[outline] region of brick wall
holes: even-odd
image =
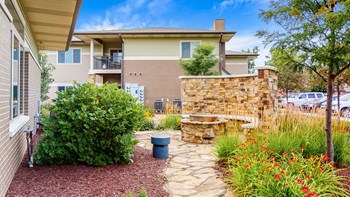
[[[277,76],[273,67],[260,67],[257,74],[230,76],[216,76],[194,77],[189,76],[181,77],[182,81],[182,109],[183,114],[217,114],[238,115],[256,117],[263,121],[276,121],[277,115]]]
[[[24,115],[28,115],[30,117],[30,121],[12,138],[9,137],[10,113],[10,89],[11,55],[11,44],[10,23],[1,9],[0,10],[0,22],[1,26],[0,31],[0,197],[5,196],[7,190],[17,169],[21,162],[26,151],[26,139],[23,130],[28,125],[33,126],[33,114],[37,109],[37,101],[40,97],[40,69],[37,65],[34,59],[29,52],[25,52],[25,60],[26,58],[24,75],[25,79],[25,104]]]

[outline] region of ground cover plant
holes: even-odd
[[[239,133],[230,133],[226,136],[220,137],[216,143],[215,148],[215,152],[220,162],[224,164],[227,176],[226,180],[234,189],[235,195],[240,196],[348,196],[344,188],[342,177],[336,175],[339,171],[332,165],[350,165],[349,153],[350,139],[350,133],[344,131],[345,123],[341,123],[340,126],[334,126],[335,164],[329,162],[329,158],[325,154],[325,133],[323,129],[324,125],[322,118],[297,115],[280,115],[277,132],[274,128],[266,132],[266,128],[250,133],[245,140]]]
[[[52,118],[44,118],[43,122],[44,126],[44,133],[38,147],[35,152],[35,162],[41,164],[48,163],[52,164],[65,163],[84,163],[95,166],[100,166],[115,163],[129,163],[131,160],[133,149],[137,142],[133,137],[133,130],[137,128],[144,117],[143,107],[129,94],[113,85],[105,84],[101,86],[96,86],[90,83],[84,84],[75,84],[71,88],[67,88],[66,92],[59,92],[55,104],[50,109],[56,116]]]
[[[181,128],[181,119],[182,119],[181,115],[167,114],[159,119],[159,124],[158,129],[161,130],[165,129],[174,130],[180,130]]]

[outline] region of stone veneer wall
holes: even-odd
[[[259,118],[260,121],[274,123],[277,119],[277,77],[275,67],[265,66],[263,67],[256,67],[258,74],[237,75],[219,76],[184,76],[180,77],[182,80],[181,86],[182,94],[182,114],[208,114],[239,115]]]

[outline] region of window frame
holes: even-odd
[[[66,51],[57,51],[56,56],[57,57],[56,60],[56,64],[59,65],[82,65],[82,47],[71,47]],[[59,63],[59,52],[63,52],[65,53],[69,51],[70,50],[72,50],[73,52],[72,56],[73,60],[72,58],[73,62],[74,62],[74,52],[75,49],[79,49],[80,51],[80,62],[78,63],[63,63]],[[65,62],[66,62],[66,55],[65,57]]]
[[[317,98],[315,93],[308,93],[307,96],[308,99],[314,99]],[[311,97],[310,98],[310,96],[311,96]],[[312,98],[312,97],[313,97],[314,98]]]
[[[180,48],[180,55],[179,53],[180,59],[187,60],[191,59],[192,57],[194,48],[192,48],[192,43],[198,42],[200,46],[202,44],[202,40],[180,40],[180,46],[179,44]],[[182,43],[186,43],[189,42],[190,44],[190,58],[183,58],[182,55]]]
[[[25,76],[24,73],[25,62],[21,62],[25,60],[25,56],[21,57],[21,49],[23,49],[23,54],[25,51],[23,44],[23,41],[18,33],[15,29],[11,28],[10,32],[11,38],[11,60],[10,67],[11,65],[10,72],[10,121],[13,121],[20,116],[24,116],[24,102],[25,104],[24,94],[25,84],[24,80]],[[14,113],[13,109],[14,105],[13,99],[14,95],[14,88],[13,83],[14,73],[14,67],[15,61],[17,61],[18,66],[18,70],[17,75],[18,73],[17,88],[17,103],[18,101],[17,109],[18,113],[16,117],[14,117]],[[14,51],[15,37],[18,41],[18,55],[17,60],[14,59]],[[23,70],[22,77],[21,76],[21,69]],[[21,89],[21,85],[22,83],[23,87]]]

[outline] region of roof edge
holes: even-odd
[[[77,21],[78,15],[80,11],[83,0],[77,0],[76,5],[74,12],[72,21],[71,26],[68,37],[65,50],[66,51],[68,50],[74,33],[75,26]]]
[[[201,34],[231,34],[235,35],[236,33],[237,32],[226,31],[222,31],[204,32],[199,31],[197,32],[119,32],[115,31],[117,32],[74,32],[74,35],[113,35],[117,34],[126,35],[140,35],[155,34],[159,35],[164,34]]]

